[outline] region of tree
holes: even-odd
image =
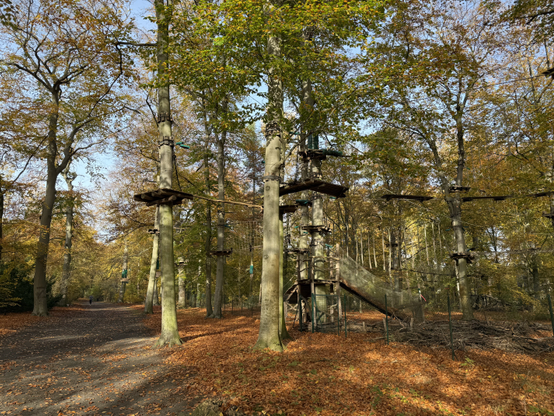
[[[68,194],[66,210],[66,231],[64,249],[65,247],[62,278],[60,286],[60,292],[61,298],[59,302],[61,306],[67,306],[67,288],[70,277],[71,269],[72,243],[74,227],[73,220],[74,222],[74,211],[76,199],[74,194],[73,183],[77,175],[69,171],[70,164],[62,173],[62,175],[68,188]]]
[[[378,86],[373,73],[366,87],[371,91],[371,100],[380,95],[379,105],[373,108],[373,115],[381,119],[383,125],[398,129],[419,140],[428,148],[430,165],[438,182],[448,208],[456,244],[456,270],[464,319],[473,319],[470,297],[470,286],[467,271],[467,249],[462,217],[462,199],[461,194],[468,185],[465,174],[469,141],[475,136],[474,108],[478,108],[480,89],[487,85],[489,75],[502,66],[500,57],[507,53],[504,46],[506,37],[499,19],[501,6],[497,4],[483,4],[477,1],[460,4],[439,0],[432,2],[416,2],[400,6],[385,28],[379,41],[375,46],[368,49],[368,64],[374,65],[373,56],[380,63],[382,72],[379,79],[383,84]]]
[[[102,142],[119,128],[113,117],[125,111],[124,94],[119,88],[124,80],[131,77],[128,62],[117,47],[116,40],[128,36],[132,27],[119,13],[124,3],[120,1],[112,2],[95,1],[76,3],[71,1],[27,0],[15,5],[14,23],[2,26],[1,37],[4,45],[0,65],[13,76],[19,78],[21,87],[28,89],[27,100],[29,104],[42,103],[41,110],[35,116],[35,122],[43,132],[43,140],[33,144],[46,166],[46,190],[42,203],[41,226],[36,258],[34,281],[35,303],[33,314],[43,316],[47,314],[46,295],[46,271],[53,208],[56,198],[56,181],[67,165],[83,151]]]
[[[173,0],[155,0],[154,4],[156,16],[157,30],[157,74],[160,84],[158,88],[158,106],[157,117],[159,133],[161,138],[159,149],[160,171],[160,177],[159,184],[160,188],[172,189],[173,175],[173,161],[174,155],[173,148],[172,123],[170,101],[170,89],[166,79],[166,75],[168,59],[169,33],[169,25],[172,17],[173,5]],[[171,204],[159,204],[160,242],[159,242],[162,291],[162,323],[160,337],[156,343],[157,347],[179,345],[183,342],[179,336],[176,313],[174,259],[173,248],[173,208]]]

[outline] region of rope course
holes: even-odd
[[[248,221],[229,221],[230,228],[227,233],[226,239],[229,241],[229,245],[232,245],[234,252],[250,252],[250,250],[258,250],[262,248],[263,240],[263,228],[261,220]]]

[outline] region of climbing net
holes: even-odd
[[[261,220],[249,221],[230,221],[229,224],[230,228],[228,234],[229,246],[232,246],[233,251],[248,252],[252,249],[255,250],[262,248],[263,238],[263,229]]]

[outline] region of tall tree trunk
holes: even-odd
[[[157,301],[157,289],[156,274],[158,262],[159,254],[159,207],[157,207],[155,212],[155,216],[154,229],[156,230],[153,235],[153,242],[150,268],[148,284],[146,296],[145,301],[145,314],[153,314],[154,297]]]
[[[183,257],[179,257],[178,262],[178,272],[177,276],[178,282],[178,307],[185,308],[186,299],[185,286],[185,281],[186,277],[184,273],[185,266],[185,262]]]
[[[460,301],[462,312],[462,318],[465,320],[473,320],[473,313],[469,290],[469,283],[467,275],[467,262],[466,258],[460,258],[456,260],[457,276],[459,291]],[[467,251],[461,217],[461,197],[447,197],[447,203],[450,213],[455,240],[456,250],[459,253],[466,253]]]
[[[263,349],[267,348],[277,351],[283,351],[283,346],[280,338],[279,329],[279,247],[280,242],[279,233],[279,198],[281,151],[283,145],[281,123],[283,103],[283,89],[281,75],[273,64],[269,70],[267,83],[268,87],[268,102],[265,133],[266,139],[264,189],[263,234],[262,292],[262,297],[259,334],[255,349]],[[274,36],[269,36],[267,48],[269,56],[277,60],[281,54],[281,40]]]
[[[74,200],[73,191],[73,181],[76,175],[69,173],[69,165],[62,174],[66,182],[68,189],[68,204],[66,210],[66,231],[64,256],[62,276],[60,287],[60,292],[61,298],[59,302],[60,306],[67,306],[67,288],[70,277],[72,240],[73,230]]]
[[[160,279],[161,273],[159,267],[159,258],[160,257],[158,257],[157,264],[158,268],[157,266],[156,270],[154,288],[153,301],[153,305],[156,306],[160,306],[161,288],[162,287],[159,288]],[[158,242],[158,255],[159,256],[159,244]],[[159,237],[158,240],[159,241]]]
[[[118,303],[122,303],[124,300],[124,296],[127,282],[125,280],[129,279],[128,278],[128,249],[127,240],[126,242],[125,240],[124,245],[123,269],[123,270],[120,283],[120,288],[118,300]]]
[[[282,340],[291,338],[288,332],[286,325],[286,320],[283,295],[284,287],[284,241],[283,218],[282,212],[279,216],[280,257],[279,268],[279,318],[280,336]]]
[[[382,229],[382,247],[383,265],[383,271],[386,271],[386,262],[385,245],[385,239],[384,237],[385,231],[386,230]]]
[[[159,206],[160,218],[160,257],[162,292],[162,306],[161,333],[156,345],[160,347],[178,345],[182,343],[179,336],[176,311],[174,261],[173,246],[173,206],[169,204],[163,204]],[[159,147],[160,173],[160,188],[172,188],[174,147],[173,143],[169,85],[163,85],[158,88],[158,127],[160,136],[162,140]],[[172,0],[166,0],[167,4],[162,0],[154,0],[157,22],[157,62],[158,77],[163,80],[167,69],[169,36],[169,23],[171,16]]]
[[[0,263],[2,262],[3,246],[3,223],[4,203],[4,197],[5,191],[3,188],[3,178],[1,174],[0,177]]]
[[[396,227],[391,227],[390,236],[390,250],[391,262],[390,266],[391,270],[391,275],[393,279],[393,285],[395,291],[400,291],[399,262],[399,252],[400,242],[398,236]]]
[[[58,113],[56,112],[50,115],[49,122],[47,170],[46,190],[41,212],[40,221],[40,232],[35,265],[34,284],[34,302],[33,315],[44,316],[48,315],[47,302],[47,292],[46,274],[49,246],[51,221],[53,209],[56,198],[56,182],[59,173],[56,166],[57,148],[57,139]],[[57,105],[58,98],[55,94],[54,99]]]
[[[59,99],[61,95],[60,87],[57,83],[50,91],[52,98],[52,102],[53,110],[48,119],[47,154],[46,192],[42,205],[40,220],[40,230],[35,261],[34,286],[34,302],[33,315],[44,316],[48,315],[47,304],[47,289],[46,276],[52,215],[54,205],[56,198],[56,182],[59,174],[64,171],[71,161],[73,155],[73,151],[71,147],[75,136],[71,134],[71,139],[65,145],[61,161],[57,165],[57,161],[59,154],[58,149],[57,134],[59,115]]]
[[[201,301],[200,281],[201,273],[201,265],[199,265],[198,269],[198,273],[196,281],[196,292],[195,303],[195,307],[200,307]]]
[[[302,227],[310,225],[310,216],[309,207],[306,203],[305,205],[300,205],[300,236],[298,242],[298,249],[309,250],[309,237],[308,232],[303,230]],[[308,280],[308,266],[309,268],[308,256],[303,255],[300,257],[303,261],[299,261],[300,275],[301,280]],[[307,181],[309,178],[309,164],[308,159],[301,159],[300,173],[301,181]],[[307,80],[303,84],[304,97],[302,97],[303,105],[302,110],[306,115],[307,118],[310,113],[310,109],[307,108],[306,97],[308,86]],[[306,132],[304,129],[301,134],[300,150],[305,152],[307,149],[307,137]],[[306,202],[309,198],[309,191],[302,191],[300,199]]]
[[[226,258],[222,255],[217,256],[216,281],[216,285],[214,299],[214,305],[213,318],[222,318],[222,301],[224,280],[225,264]],[[217,164],[218,168],[218,199],[223,201],[225,197],[224,189],[225,173],[225,150],[226,132],[224,131],[217,142],[218,148]],[[225,204],[222,202],[218,211],[217,222],[217,250],[219,251],[224,250],[225,234]]]
[[[206,261],[205,265],[206,275],[205,301],[206,309],[206,317],[213,317],[212,303],[211,301],[212,293],[212,280],[211,271],[212,267],[210,251],[211,251],[212,230],[211,225],[212,219],[211,208],[211,204],[208,200],[207,204],[206,221],[206,238],[205,243]],[[209,194],[210,190],[209,163],[209,156],[207,151],[209,144],[209,136],[207,133],[206,140],[206,152],[204,157],[205,177],[207,193]]]
[[[538,260],[536,257],[533,262],[532,267],[533,292],[533,296],[536,300],[540,298],[540,281],[538,265]]]

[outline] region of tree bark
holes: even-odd
[[[119,294],[118,303],[122,303],[124,301],[124,297],[126,286],[126,282],[123,281],[124,277],[126,280],[128,277],[128,250],[127,241],[125,241],[124,246],[123,268],[122,277],[120,284],[120,289]]]
[[[154,229],[158,231],[153,234],[153,242],[151,260],[150,270],[147,291],[145,301],[145,314],[153,314],[154,297],[157,298],[156,275],[159,254],[159,208],[157,207],[155,212],[155,216]]]
[[[212,303],[211,301],[212,293],[212,280],[211,271],[212,267],[210,251],[211,251],[212,230],[211,225],[211,202],[207,201],[206,226],[206,238],[205,243],[206,261],[205,265],[206,275],[205,301],[206,307],[206,317],[213,317]],[[209,163],[207,150],[204,158],[205,170],[205,176],[207,191],[209,194],[210,187],[210,183],[208,163]],[[206,140],[208,146],[208,135]]]
[[[40,232],[37,250],[34,279],[34,302],[33,315],[42,316],[47,316],[48,312],[47,305],[47,293],[46,272],[48,256],[51,224],[53,208],[56,198],[56,183],[59,173],[65,169],[67,162],[61,167],[56,166],[56,158],[58,154],[57,141],[58,115],[58,92],[52,93],[55,108],[54,112],[49,116],[49,125],[47,154],[47,171],[46,190],[41,212],[40,221]]]
[[[0,177],[0,263],[2,262],[3,246],[3,223],[4,203],[4,197],[5,191],[3,188],[3,179],[1,174]]]
[[[185,266],[184,263],[184,258],[180,257],[179,256],[177,270],[178,268],[177,280],[178,278],[178,308],[185,308],[186,300],[185,285],[185,281],[186,277],[184,273]]]
[[[471,304],[469,289],[469,284],[467,274],[467,261],[465,258],[461,258],[456,261],[458,283],[459,285],[459,293],[463,320],[473,320],[473,310]],[[461,217],[461,198],[459,196],[447,198],[447,202],[450,213],[454,234],[456,247],[458,253],[466,253],[467,251]]]
[[[217,256],[216,283],[214,298],[214,303],[213,318],[222,318],[222,312],[223,292],[225,265],[226,257],[221,255]],[[224,187],[225,175],[225,150],[226,132],[224,131],[220,136],[217,142],[218,148],[217,162],[218,170],[218,200],[223,201],[225,197]],[[218,210],[217,221],[217,251],[224,250],[225,234],[225,204],[221,203],[220,209]]]
[[[267,83],[268,87],[268,103],[265,132],[266,140],[264,189],[263,238],[262,283],[262,295],[259,334],[255,349],[269,349],[277,351],[283,351],[283,347],[279,333],[279,248],[280,241],[279,234],[279,195],[282,139],[281,122],[283,103],[283,88],[278,69],[273,64],[269,70]],[[281,47],[280,40],[274,36],[269,36],[267,50],[270,56],[277,59],[281,54]]]
[[[175,295],[175,282],[173,244],[173,206],[169,204],[163,204],[159,206],[160,218],[160,256],[162,295],[162,306],[161,333],[156,345],[157,347],[178,345],[182,344],[178,330]],[[172,188],[173,170],[173,143],[169,85],[163,85],[158,88],[158,128],[162,141],[159,149],[160,171],[160,188]],[[171,17],[171,10],[168,6],[172,6],[172,0],[167,0],[167,5],[161,0],[155,0],[154,4],[157,18],[157,63],[158,77],[163,81],[166,71],[166,64],[168,60],[169,24]]]
[[[69,165],[62,174],[66,182],[68,189],[68,204],[66,210],[66,229],[65,246],[62,276],[60,287],[60,292],[61,298],[58,304],[61,306],[67,306],[67,288],[70,278],[72,241],[73,229],[74,202],[73,189],[73,180],[76,178],[74,174],[69,173]]]
[[[532,270],[533,290],[533,296],[536,300],[540,298],[540,281],[538,265],[538,259],[534,259],[532,266]]]
[[[291,339],[286,326],[286,317],[285,312],[283,295],[284,287],[284,241],[283,218],[283,214],[279,214],[280,251],[279,274],[279,318],[280,336],[282,340],[287,339]]]

